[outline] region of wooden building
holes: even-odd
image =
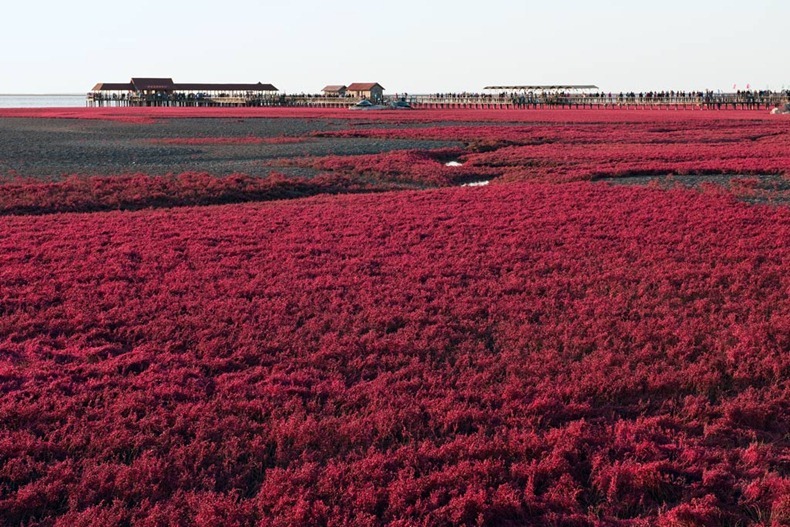
[[[353,83],[347,87],[346,93],[351,97],[366,99],[375,102],[379,102],[383,100],[383,95],[384,89],[379,83]]]
[[[96,106],[247,106],[269,105],[275,102],[277,89],[271,84],[257,83],[253,84],[231,83],[175,83],[172,78],[132,78],[129,83],[97,83],[88,94],[88,104]]]

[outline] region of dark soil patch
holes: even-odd
[[[595,180],[599,182],[604,182],[614,185],[654,185],[668,189],[680,186],[687,188],[701,188],[707,185],[715,185],[728,190],[733,190],[741,200],[752,203],[765,203],[786,204],[790,203],[790,178],[782,175],[773,174],[753,175],[731,174],[715,174],[711,175],[636,175],[603,177]]]
[[[162,139],[271,137],[310,137],[314,132],[346,129],[350,123],[327,120],[287,119],[166,119],[148,123],[128,123],[101,121],[45,119],[0,119],[0,176],[53,180],[69,175],[113,175],[135,173],[158,175],[186,172],[205,172],[219,176],[237,173],[259,176],[269,175],[276,159],[311,156],[372,154],[396,150],[431,149],[461,146],[458,142],[422,140],[346,138],[311,138],[304,142],[284,144],[239,144],[171,145],[156,143]]]

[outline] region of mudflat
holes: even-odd
[[[195,118],[155,120],[151,122],[126,122],[80,119],[0,118],[0,177],[16,177],[46,180],[57,180],[69,175],[92,176],[106,176],[136,174],[161,175],[188,172],[203,172],[218,176],[239,173],[254,176],[267,176],[274,170],[309,177],[311,172],[283,169],[277,161],[285,158],[316,156],[373,154],[397,150],[430,149],[459,145],[457,141],[444,141],[409,139],[315,137],[320,133],[347,130],[354,125],[351,121],[319,119],[258,118],[252,119]],[[221,143],[212,144],[211,139],[222,139]],[[257,143],[249,138],[261,139]]]

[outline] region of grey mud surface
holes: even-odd
[[[615,185],[657,185],[661,188],[669,189],[680,186],[687,188],[700,188],[705,184],[712,184],[728,189],[732,187],[739,180],[756,178],[759,182],[756,188],[766,193],[765,197],[740,197],[742,201],[754,203],[790,204],[790,200],[785,197],[790,190],[790,178],[780,175],[771,174],[759,175],[746,175],[725,174],[721,175],[668,175],[664,176],[650,175],[636,175],[599,178],[595,181]]]
[[[315,171],[281,166],[280,159],[309,156],[372,154],[396,150],[431,149],[463,146],[457,142],[422,140],[306,137],[303,142],[282,144],[178,145],[156,144],[161,139],[214,137],[304,137],[316,132],[346,130],[351,124],[347,121],[288,119],[164,119],[148,123],[130,123],[95,120],[0,118],[0,178],[15,177],[54,180],[71,175],[100,175],[107,176],[137,173],[160,175],[187,172],[206,172],[217,176],[240,173],[256,176],[265,176],[274,171],[290,175],[310,177]]]

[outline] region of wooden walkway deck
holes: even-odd
[[[720,94],[722,95],[648,97],[644,96],[615,96],[569,95],[519,96],[515,95],[503,96],[410,96],[405,99],[413,108],[526,109],[646,109],[689,110],[712,109],[722,110],[729,109],[768,109],[787,104],[790,100],[787,94],[773,94],[759,97],[734,94]]]
[[[769,109],[790,104],[790,96],[785,92],[765,95],[747,94],[716,94],[685,96],[653,96],[587,95],[583,94],[565,95],[548,94],[535,95],[417,95],[398,98],[414,108],[453,109],[613,109],[698,110]],[[89,93],[86,102],[87,106],[107,107],[116,106],[221,107],[263,107],[274,106],[320,108],[348,108],[357,103],[359,99],[344,97],[327,97],[304,95],[277,95],[237,94],[202,96],[190,96],[179,94],[140,95],[95,93]]]

